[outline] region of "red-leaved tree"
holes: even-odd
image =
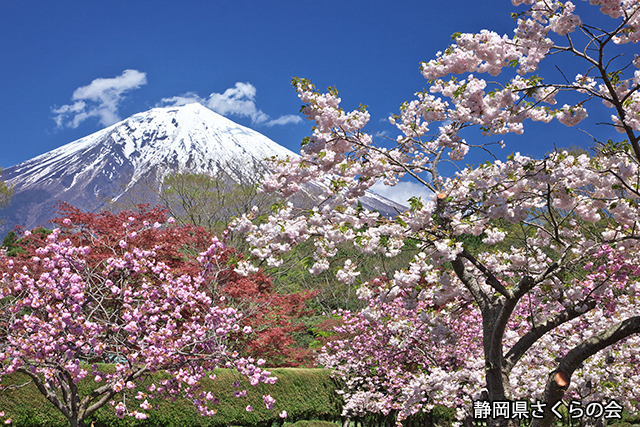
[[[300,320],[312,312],[306,308],[306,301],[314,296],[314,292],[303,292],[288,294],[277,293],[269,277],[260,270],[245,277],[234,270],[237,262],[242,260],[244,256],[226,245],[207,267],[204,284],[209,296],[215,300],[217,305],[236,309],[244,316],[238,321],[242,328],[249,327],[252,332],[233,334],[232,346],[239,354],[256,359],[264,358],[271,367],[292,367],[313,363],[309,351],[296,343],[295,335],[304,332],[306,327]],[[163,261],[177,274],[193,275],[201,271],[202,266],[197,259],[198,254],[206,250],[215,236],[211,231],[188,224],[179,226],[175,224],[169,227],[151,227],[143,225],[165,224],[167,211],[163,208],[140,205],[137,212],[125,211],[116,214],[105,211],[96,214],[82,211],[62,201],[56,208],[59,216],[51,221],[61,229],[63,234],[79,245],[88,245],[96,248],[90,256],[93,263],[99,263],[113,254],[109,248],[125,236],[120,226],[126,222],[129,233],[136,233],[136,246],[146,249],[154,249],[159,260]],[[30,240],[31,244],[23,244],[24,249],[31,254],[41,243]],[[37,238],[37,233],[30,238]]]
[[[115,402],[122,392],[144,379],[154,381],[148,374],[161,370],[170,373],[172,379],[148,386],[149,394],[182,395],[192,400],[202,414],[212,415],[211,403],[216,397],[200,389],[199,380],[211,369],[221,366],[233,368],[250,379],[252,385],[276,380],[260,367],[266,363],[262,356],[282,351],[283,355],[276,363],[293,365],[302,361],[302,352],[294,347],[291,333],[299,328],[293,317],[305,314],[304,302],[310,295],[276,295],[267,277],[259,273],[239,279],[234,272],[234,261],[239,255],[201,228],[176,226],[162,209],[141,207],[138,212],[88,214],[63,203],[57,207],[61,216],[53,221],[60,227],[51,232],[43,229],[22,232],[17,244],[23,251],[9,257],[4,249],[0,256],[2,302],[0,309],[0,376],[17,372],[28,375],[43,395],[67,417],[72,426],[79,426],[100,407],[111,402],[119,416],[126,414],[145,419],[146,414],[138,409],[127,408],[124,401]],[[81,396],[76,384],[88,374],[95,378],[96,386],[90,394]],[[265,404],[270,408],[274,399],[265,395]],[[145,397],[141,409],[151,408]],[[105,364],[115,364],[115,369],[105,368]]]

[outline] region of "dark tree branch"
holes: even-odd
[[[487,283],[495,290],[507,298],[512,298],[513,296],[511,292],[496,278],[494,274],[472,255],[468,251],[464,250],[458,255],[461,257],[471,262],[476,268],[482,272],[486,279]]]
[[[640,316],[636,316],[625,320],[616,324],[584,341],[567,353],[567,355],[560,360],[557,370],[548,379],[545,391],[545,401],[547,404],[545,411],[544,418],[533,420],[531,427],[547,427],[551,425],[553,421],[553,415],[550,410],[557,402],[561,400],[570,384],[570,380],[573,373],[587,359],[603,349],[629,337],[634,334],[640,333]],[[568,381],[559,383],[556,379],[556,375],[560,375],[564,378],[568,378]]]
[[[34,374],[24,368],[20,368],[16,370],[27,375],[31,378],[38,389],[42,395],[54,405],[65,417],[69,419],[72,415],[69,409],[59,398],[52,388],[47,388],[42,380],[38,375]]]
[[[506,365],[507,370],[510,372],[517,363],[538,339],[548,332],[569,321],[574,319],[591,310],[597,305],[594,299],[586,303],[586,309],[583,311],[579,311],[572,308],[568,308],[549,317],[537,325],[524,335],[508,352],[505,357]]]

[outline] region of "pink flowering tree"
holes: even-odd
[[[638,412],[637,388],[640,383],[640,287],[637,266],[640,259],[640,144],[640,59],[624,57],[624,46],[640,40],[640,0],[590,0],[591,5],[600,7],[606,29],[583,23],[573,2],[513,0],[514,6],[526,5],[526,9],[513,14],[516,24],[514,37],[488,32],[454,35],[455,43],[420,67],[431,86],[389,119],[401,131],[396,139],[380,145],[363,129],[370,117],[364,107],[345,113],[334,88],[321,94],[308,79],[293,79],[307,118],[315,122],[313,134],[304,140],[300,157],[277,163],[261,188],[288,196],[299,192],[309,180],[327,183],[326,200],[312,211],[298,212],[289,204],[265,221],[254,223],[251,214],[238,218],[232,226],[246,234],[254,256],[272,265],[295,244],[311,240],[316,247],[311,273],[332,270],[341,282],[357,284],[370,307],[361,313],[341,313],[345,321],[338,331],[346,337],[327,346],[321,360],[345,379],[346,411],[399,412],[399,419],[440,402],[458,407],[460,419],[472,413],[472,401],[539,400],[545,404],[541,417],[531,420],[534,427],[553,423],[552,408],[564,398],[610,403],[615,398],[629,411]],[[517,154],[476,167],[468,167],[449,177],[441,175],[443,159],[462,161],[470,150],[489,152],[491,147],[465,140],[476,128],[484,137],[523,132],[526,120],[561,123],[570,127],[587,118],[587,105],[598,100],[611,109],[610,127],[624,135],[623,142],[599,142],[593,156],[556,152],[538,160]],[[409,176],[433,192],[430,200],[410,199],[411,208],[393,220],[355,206],[357,198],[377,182],[393,185]],[[361,273],[350,259],[335,265],[339,245],[350,244],[365,254],[398,255],[409,238],[422,250],[409,265],[384,280],[359,283]],[[535,74],[539,63],[551,54],[565,55],[570,68],[583,69],[572,81],[547,82]],[[517,421],[489,417],[489,425],[507,425]],[[248,272],[255,268],[246,262],[238,270]],[[478,77],[489,72],[491,81]],[[557,105],[562,96],[570,103]],[[468,244],[475,237],[482,245]]]
[[[197,259],[203,267],[198,275],[177,274],[157,257],[156,249],[142,249],[136,246],[137,233],[144,234],[144,228],[130,229],[125,221],[118,240],[111,248],[111,256],[100,262],[91,262],[92,247],[74,244],[56,228],[30,259],[14,258],[0,253],[1,280],[0,327],[0,377],[17,372],[27,375],[39,390],[69,420],[71,427],[84,426],[87,418],[106,403],[113,405],[118,416],[130,415],[140,419],[148,417],[144,411],[151,408],[148,397],[181,395],[193,401],[201,415],[214,415],[215,396],[199,387],[200,380],[214,368],[228,366],[250,379],[251,384],[273,383],[276,379],[260,367],[264,362],[240,358],[226,349],[230,334],[240,332],[238,321],[240,316],[234,308],[218,308],[203,286],[207,272],[215,265],[224,245],[216,239]],[[138,393],[139,401],[126,403],[122,393],[144,381],[148,390]],[[88,395],[81,395],[77,384],[89,375],[96,386]],[[151,375],[159,371],[170,374],[169,379],[158,380]],[[164,226],[157,222],[152,225],[145,223],[145,228],[156,229]],[[264,396],[267,407],[273,404],[271,396]]]
[[[456,298],[455,316],[439,314],[448,308],[440,305],[433,299],[405,298],[410,296],[407,292],[396,288],[390,293],[378,278],[371,284],[377,287],[366,295],[361,291],[361,297],[370,303],[362,312],[338,311],[342,323],[335,328],[336,338],[325,345],[319,357],[320,363],[343,380],[345,387],[340,392],[345,401],[344,415],[348,417],[364,417],[368,413],[377,413],[387,415],[392,411],[399,413],[402,419],[415,413],[421,409],[432,409],[435,402],[453,408],[464,408],[482,380],[479,376],[483,366],[482,349],[475,341],[480,334],[482,321],[479,311],[473,308],[471,302]],[[424,384],[434,384],[427,389]]]

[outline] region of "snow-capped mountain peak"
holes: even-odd
[[[43,224],[54,216],[52,205],[61,200],[82,209],[91,211],[103,208],[109,203],[118,199],[143,179],[159,182],[170,172],[213,173],[222,168],[233,178],[234,174],[255,173],[256,167],[266,159],[274,156],[282,158],[298,156],[297,154],[281,146],[260,133],[236,123],[196,103],[178,107],[156,108],[132,116],[111,126],[7,169],[3,173],[3,177],[15,190],[10,206],[0,213],[5,220],[2,227],[5,231],[18,224],[31,228]],[[370,195],[374,205],[384,204],[378,196]],[[235,166],[233,171],[226,170],[231,163]]]
[[[111,181],[125,169],[130,175],[130,184],[134,184],[152,169],[160,166],[182,171],[187,169],[193,172],[207,172],[233,159],[251,160],[256,161],[273,156],[283,157],[296,155],[263,135],[230,120],[197,103],[179,107],[165,108],[155,108],[149,111],[136,114],[107,128],[7,169],[4,176],[8,181],[21,189],[41,187],[43,183],[62,179],[66,182],[65,189],[70,189],[78,183],[100,177]]]

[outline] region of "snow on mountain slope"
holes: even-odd
[[[297,155],[257,132],[237,124],[197,103],[175,108],[156,108],[147,112],[136,114],[121,122],[76,141],[7,169],[5,178],[21,190],[37,187],[61,178],[71,182],[66,184],[64,188],[69,189],[91,178],[101,176],[110,181],[124,168],[132,169],[131,184],[135,182],[153,168],[162,165],[172,169],[205,172],[222,165],[227,161],[234,159],[258,160],[275,155],[281,157]]]
[[[250,173],[266,158],[274,156],[284,158],[298,155],[257,132],[237,124],[199,104],[195,103],[179,107],[157,108],[138,114],[88,136],[6,169],[2,178],[14,186],[15,192],[10,206],[0,212],[5,221],[0,230],[5,232],[18,224],[29,228],[44,224],[54,216],[52,206],[61,199],[81,209],[93,211],[120,197],[142,179],[160,180],[169,172],[213,172],[232,163],[238,167],[229,173]],[[361,200],[365,206],[387,213],[402,207],[378,195],[370,194]]]

